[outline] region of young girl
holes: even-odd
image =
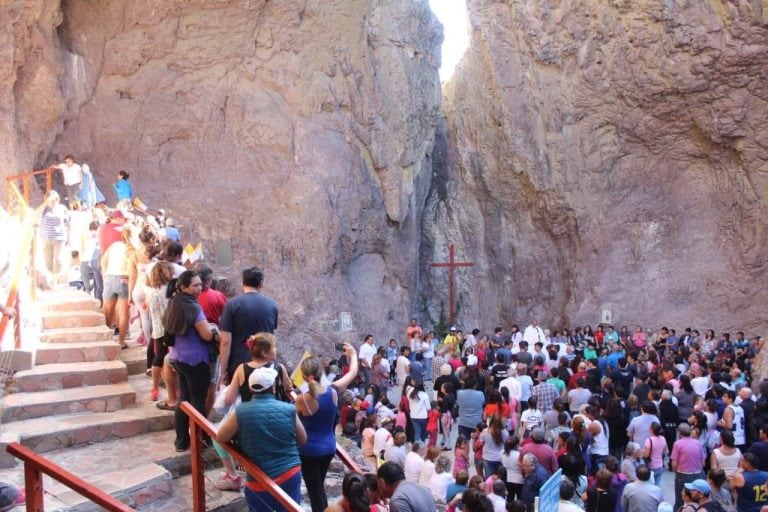
[[[431,408],[428,414],[427,424],[426,428],[429,439],[428,444],[429,447],[436,446],[438,434],[439,424],[441,414],[439,405],[437,401],[431,401]]]
[[[486,427],[486,423],[478,423],[475,429],[471,434],[474,456],[474,464],[477,475],[484,479],[484,465],[482,456],[484,443],[480,438],[480,436]]]
[[[522,412],[520,424],[523,438],[527,438],[533,429],[543,425],[543,417],[541,413],[537,408],[537,400],[534,396],[528,399],[528,409]]]
[[[468,441],[463,435],[459,435],[456,442],[454,452],[454,466],[453,468],[454,476],[457,476],[458,472],[463,470],[469,472],[468,451]]]
[[[505,441],[504,450],[501,456],[502,465],[506,470],[506,479],[507,497],[508,501],[519,499],[523,484],[523,476],[519,461],[520,455],[518,448],[519,440],[516,436],[512,436]]]
[[[396,361],[399,355],[399,350],[395,339],[390,339],[387,349],[386,348],[387,357],[390,367],[390,384],[396,384]]]
[[[453,394],[454,390],[454,385],[450,382],[446,382],[441,385],[442,397],[439,398],[441,416],[440,419],[440,424],[443,434],[441,449],[444,450],[450,450],[449,445],[453,420],[454,407],[456,402],[456,400]]]

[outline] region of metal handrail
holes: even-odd
[[[269,477],[243,453],[232,445],[218,440],[216,428],[188,402],[184,401],[180,405],[181,410],[190,417],[191,459],[193,487],[193,510],[197,512],[205,512],[206,508],[204,466],[202,457],[204,448],[202,437],[203,432],[207,433],[210,437],[218,442],[245,470],[252,477],[263,485],[266,489],[286,510],[296,512],[303,512],[303,508],[298,504],[277,484]]]
[[[124,512],[133,511],[134,509],[105,492],[18,443],[14,442],[8,444],[6,449],[8,453],[22,460],[24,464],[26,503],[26,511],[44,511],[43,473],[60,482],[105,509],[114,512]]]
[[[10,206],[16,205],[17,214],[22,224],[23,238],[20,249],[14,265],[10,288],[5,307],[16,311],[14,326],[14,349],[21,349],[21,314],[19,296],[19,285],[26,266],[28,263],[34,276],[34,257],[32,253],[32,244],[34,240],[34,230],[31,213],[26,200],[14,182],[7,181],[10,199]],[[9,320],[8,316],[4,315],[0,320],[0,340],[4,339]],[[34,288],[34,279],[31,284]]]
[[[57,169],[53,167],[49,167],[45,169],[32,171],[6,177],[6,181],[9,185],[13,184],[16,185],[16,182],[21,181],[21,198],[22,196],[27,204],[29,202],[30,190],[30,178],[37,175],[45,174],[46,178],[46,188],[45,193],[53,189],[53,171]]]

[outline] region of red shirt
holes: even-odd
[[[576,386],[577,380],[580,378],[584,378],[586,381],[587,375],[587,373],[583,371],[579,372],[577,372],[573,374],[570,378],[568,382],[568,389],[574,389]]]
[[[428,418],[426,430],[429,432],[438,430],[438,423],[440,416],[439,410],[431,409],[428,414]]]
[[[100,253],[102,257],[113,243],[121,241],[122,237],[122,227],[123,226],[111,223],[106,223],[101,229],[99,233]]]
[[[228,299],[221,292],[209,288],[201,292],[198,298],[198,301],[206,317],[206,321],[219,325],[223,309]]]

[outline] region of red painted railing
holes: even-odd
[[[205,512],[206,508],[203,454],[204,448],[202,437],[203,432],[207,433],[210,437],[218,442],[217,432],[214,426],[187,401],[181,403],[181,408],[190,418],[191,458],[193,489],[193,511],[198,512]],[[288,511],[303,512],[303,508],[298,504],[277,484],[270,478],[245,455],[231,444],[221,442],[222,447],[256,480],[261,483],[274,498]]]
[[[190,418],[191,458],[193,485],[193,511],[198,512],[206,512],[203,452],[204,448],[202,436],[203,431],[219,443],[254,479],[262,484],[267,490],[286,510],[300,512],[305,510],[285,493],[282,488],[271,479],[244,454],[232,445],[218,441],[217,432],[214,426],[187,401],[181,403],[181,408]],[[337,444],[336,455],[350,471],[362,473],[361,469],[344,449]]]
[[[34,295],[34,252],[33,247],[35,230],[33,224],[33,215],[26,200],[14,181],[9,178],[7,182],[9,194],[9,213],[16,216],[20,222],[22,237],[21,244],[15,260],[11,267],[12,271],[10,289],[5,305],[7,309],[15,311],[14,332],[14,349],[21,349],[21,312],[18,289],[23,285],[29,285],[32,298]],[[6,315],[0,318],[0,340],[4,340],[10,318]]]
[[[26,511],[31,512],[44,511],[43,473],[62,483],[106,510],[114,512],[126,512],[135,510],[122,502],[27,448],[17,443],[10,443],[7,447],[8,453],[22,460],[24,464],[26,503]]]

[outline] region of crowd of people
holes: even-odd
[[[346,435],[359,438],[364,453],[375,465],[394,464],[402,467],[405,480],[422,487],[450,510],[460,506],[464,490],[475,489],[494,505],[486,510],[530,510],[543,483],[561,469],[561,510],[654,512],[658,509],[691,512],[703,508],[712,512],[757,511],[768,502],[768,381],[757,383],[758,393],[752,393],[752,362],[763,344],[760,335],[748,340],[743,332],[717,334],[686,328],[681,336],[666,326],[655,331],[612,326],[582,327],[549,333],[534,321],[522,331],[514,324],[508,333],[497,327],[492,335],[482,335],[478,328],[466,336],[454,327],[441,340],[432,332],[423,332],[412,319],[401,347],[394,341],[376,349],[372,338],[365,338],[359,352],[360,366],[371,370],[360,374],[357,396],[351,396],[341,408],[340,420]],[[661,483],[664,478],[674,478],[675,503],[664,503]],[[398,404],[389,403],[385,389],[396,385],[401,391]],[[344,374],[343,357],[329,371]],[[452,424],[456,423],[458,436],[452,437]]]
[[[70,262],[80,269],[79,280],[68,274],[66,281],[89,291],[102,302],[107,323],[124,347],[133,310],[141,326],[139,337],[147,346],[148,375],[152,377],[151,397],[161,409],[175,410],[177,451],[189,449],[189,420],[178,405],[187,400],[204,415],[211,413],[219,389],[224,413],[217,436],[220,442],[232,441],[290,496],[301,502],[300,484],[303,479],[313,512],[378,510],[425,511],[442,504],[449,510],[530,512],[541,486],[560,469],[560,509],[565,512],[652,512],[661,511],[756,512],[768,503],[768,382],[752,382],[752,363],[762,345],[761,337],[685,329],[679,337],[674,329],[662,327],[656,331],[607,325],[548,331],[533,321],[525,329],[496,327],[491,335],[475,329],[465,335],[454,326],[443,336],[424,331],[413,318],[400,341],[395,338],[378,347],[373,336],[365,336],[358,349],[345,342],[339,358],[308,357],[298,367],[304,385],[296,390],[277,353],[278,306],[263,290],[264,272],[256,266],[242,271],[243,292],[235,295],[228,280],[217,280],[205,264],[188,270],[181,263],[183,248],[171,218],[133,213],[125,200],[132,195],[127,173],[121,172],[116,188],[122,203],[113,210],[85,202],[94,218],[75,227],[55,191],[48,192],[41,214],[40,237],[46,268],[51,276],[61,275],[62,248],[78,234],[81,246]],[[328,506],[324,482],[336,448],[336,432],[358,441],[373,473],[346,475],[341,502]],[[248,474],[243,481],[224,447],[213,441],[226,470],[215,484],[218,489],[245,492],[250,510],[281,509],[263,485]],[[83,186],[83,167],[78,182],[69,157],[62,163],[69,206]],[[674,477],[675,502],[664,503],[660,482]],[[161,383],[168,395],[160,401]]]

